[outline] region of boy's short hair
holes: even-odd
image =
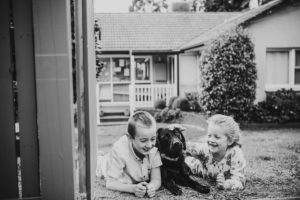
[[[234,117],[218,114],[216,114],[214,115],[208,119],[208,122],[220,126],[225,129],[226,129],[226,136],[233,142],[233,146],[236,145],[241,146],[240,141],[240,129],[238,123],[232,118]]]
[[[136,125],[149,128],[156,124],[155,120],[152,115],[145,111],[137,111],[131,116],[130,117],[128,121],[128,128],[127,130],[129,135],[133,138],[135,137],[136,133]]]

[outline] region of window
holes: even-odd
[[[112,58],[113,68],[113,81],[115,82],[130,81],[130,59],[128,58]]]
[[[295,65],[295,84],[298,85],[300,84],[300,50],[297,50],[295,54],[296,54]]]
[[[129,86],[131,78],[130,67],[130,58],[123,56],[111,56],[107,57],[100,57],[100,64],[97,68],[97,76],[96,74],[98,85],[98,98],[101,103],[110,102],[129,102]]]
[[[266,56],[266,71],[267,69],[266,78],[266,90],[272,91],[273,90],[277,90],[282,88],[289,89],[291,88],[295,90],[300,90],[300,50],[294,49],[272,49],[267,51]]]

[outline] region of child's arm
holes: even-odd
[[[152,168],[151,173],[151,181],[148,183],[147,188],[147,193],[149,197],[153,197],[155,194],[156,190],[158,190],[160,188],[161,184],[161,174],[160,167],[155,167],[157,168]]]
[[[223,188],[226,189],[243,189],[245,184],[245,182],[244,169],[246,165],[246,161],[243,154],[242,150],[239,148],[234,148],[232,154],[230,161],[231,166],[230,167],[230,175],[228,178],[225,174],[225,180],[223,183]],[[220,181],[221,180],[224,178],[220,178],[223,176],[218,176]]]
[[[146,187],[147,183],[146,182],[142,182],[137,184],[126,184],[121,182],[117,180],[111,179],[110,179],[106,181],[106,186],[108,189],[115,190],[123,192],[133,193],[138,197],[144,197],[144,196],[146,193]]]

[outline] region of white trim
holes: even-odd
[[[174,81],[175,79],[174,84],[175,84],[174,91],[175,89],[174,93],[176,97],[177,96],[179,95],[178,92],[178,80],[179,82],[178,77],[178,67],[177,67],[179,63],[178,62],[179,58],[178,60],[178,55],[174,55]]]
[[[285,84],[279,85],[280,84],[276,85],[266,85],[265,87],[265,91],[271,92],[283,89],[290,90],[288,89],[293,89],[295,91],[300,91],[300,85],[295,85],[293,86]]]
[[[98,56],[101,58],[130,58],[130,54],[102,54]]]
[[[292,85],[290,86],[295,85],[295,49],[291,49],[289,52],[289,84]]]

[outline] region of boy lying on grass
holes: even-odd
[[[140,111],[135,113],[129,118],[128,125],[128,133],[115,142],[109,154],[98,157],[98,166],[100,166],[99,171],[97,171],[97,175],[105,178],[106,182],[106,188],[123,192],[133,193],[138,197],[143,197],[146,195],[149,197],[153,197],[161,185],[161,176],[160,167],[162,164],[160,154],[155,146],[156,140],[156,123],[153,117],[148,112]]]

